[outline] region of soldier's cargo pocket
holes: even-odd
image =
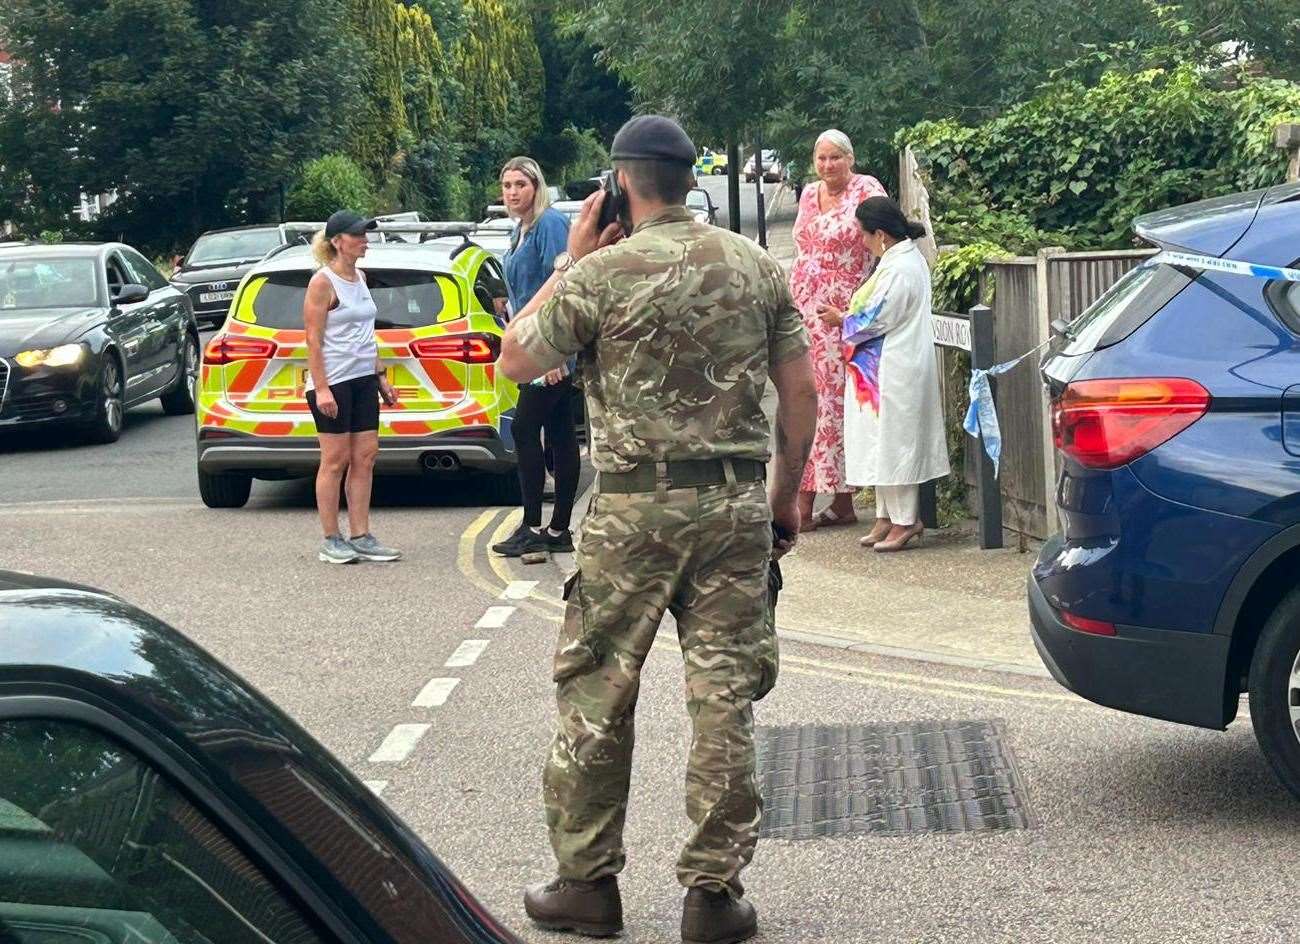
[[[580,570],[569,577],[564,583],[563,598],[566,602],[565,614],[556,647],[554,659],[553,681],[558,683],[593,669],[599,664],[599,657],[590,643],[586,630],[585,603],[582,586],[582,575]]]
[[[776,630],[775,611],[783,580],[779,564],[773,560],[769,566],[765,618],[755,648],[755,655],[760,671],[759,683],[753,697],[754,702],[760,700],[774,688],[779,674],[779,644]]]

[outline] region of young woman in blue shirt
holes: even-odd
[[[507,557],[537,551],[572,551],[571,517],[579,480],[580,462],[573,409],[574,391],[571,377],[574,365],[570,362],[535,382],[522,385],[512,428],[518,459],[524,514],[520,527],[510,538],[493,546],[494,551]],[[529,157],[516,157],[505,163],[500,176],[503,204],[517,223],[504,264],[511,312],[520,312],[552,274],[556,257],[567,249],[569,222],[564,215],[550,206],[546,183],[540,167]],[[543,429],[547,448],[552,452],[555,498],[549,526],[542,527],[542,499],[546,470],[542,439]]]

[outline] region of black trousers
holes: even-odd
[[[524,511],[523,524],[533,527],[541,527],[542,499],[547,465],[542,443],[542,434],[544,429],[547,451],[551,452],[555,484],[555,499],[550,526],[554,530],[569,529],[580,476],[580,459],[572,406],[574,391],[571,379],[567,378],[556,385],[521,384],[513,426]]]

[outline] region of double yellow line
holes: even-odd
[[[781,672],[848,683],[871,688],[908,691],[974,701],[1009,700],[1087,708],[1088,703],[1069,693],[1006,687],[988,683],[949,679],[915,673],[890,671],[848,663],[782,654]],[[507,585],[526,576],[515,571],[506,559],[491,554],[489,549],[492,544],[505,539],[519,525],[522,510],[486,509],[470,523],[460,535],[457,554],[457,568],[477,588],[492,598],[498,599]],[[536,593],[528,599],[512,602],[550,622],[559,623],[566,603],[548,593]],[[655,649],[680,654],[680,649],[669,634],[662,633],[654,642]],[[491,528],[482,553],[478,549],[479,538]],[[491,576],[481,570],[478,562],[486,557]]]

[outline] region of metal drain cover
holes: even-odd
[[[1030,828],[1033,824],[1026,791],[1005,738],[1005,728],[1000,720],[829,726],[758,726],[755,731],[759,778],[764,804],[759,837],[798,840],[832,836],[982,831]]]

